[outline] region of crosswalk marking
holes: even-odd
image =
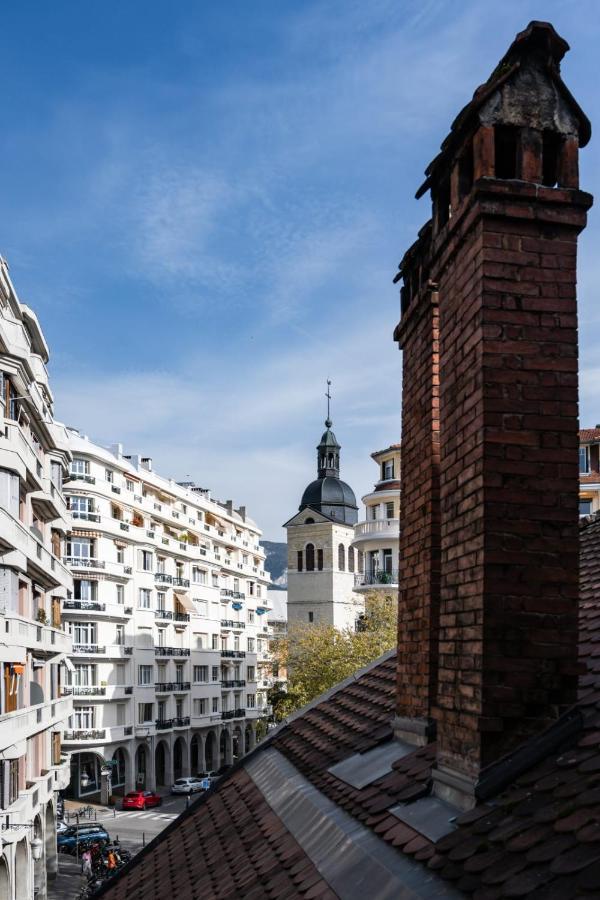
[[[135,818],[161,820],[159,819],[170,820],[177,818],[178,814],[176,813],[156,813],[152,811],[141,811],[137,812],[119,811],[115,814],[109,813],[105,814],[104,819],[122,819],[127,820]]]

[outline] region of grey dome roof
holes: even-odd
[[[326,476],[310,483],[304,491],[301,502],[300,509],[309,506],[319,508],[324,505],[357,507],[355,494],[349,485],[338,478],[333,476]]]

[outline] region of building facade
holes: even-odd
[[[325,423],[326,429],[317,448],[317,479],[309,484],[303,494],[298,513],[286,523],[288,555],[288,626],[322,623],[331,625],[340,630],[349,628],[354,629],[358,618],[364,610],[363,598],[353,590],[358,561],[353,547],[354,529],[357,519],[356,499],[351,487],[340,479],[340,446],[331,428],[332,423],[328,416]]]
[[[74,597],[63,604],[63,614],[73,641],[72,670],[69,688],[75,706],[65,741],[72,754],[71,791],[80,797],[167,786],[177,777],[215,770],[255,746],[257,723],[268,714],[267,691],[270,670],[267,584],[259,529],[242,508],[234,510],[232,501],[222,504],[211,500],[209,492],[190,483],[178,484],[154,473],[151,459],[124,455],[120,444],[106,450],[73,431],[70,436],[73,459],[66,491],[72,522],[65,561],[74,575]]]
[[[598,424],[593,428],[579,430],[579,462],[580,484],[579,511],[581,517],[600,511],[600,426]]]
[[[0,407],[3,419],[0,434],[0,651],[0,869],[0,897],[12,900],[47,897],[47,876],[57,872],[55,808],[55,792],[69,784],[69,762],[61,747],[61,733],[71,710],[71,698],[64,695],[66,654],[71,650],[71,640],[61,627],[61,602],[71,596],[72,575],[61,560],[68,526],[68,516],[62,485],[70,457],[66,431],[53,421],[53,400],[47,374],[48,349],[35,314],[17,299],[5,261],[0,259]]]
[[[359,563],[355,579],[355,590],[362,593],[376,592],[380,594],[396,596],[398,588],[400,490],[400,475],[401,453],[399,444],[393,444],[383,450],[375,452],[371,455],[378,467],[379,477],[372,492],[362,498],[365,508],[365,518],[355,526],[353,546]]]

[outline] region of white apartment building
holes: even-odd
[[[254,747],[259,721],[269,712],[266,698],[270,668],[267,588],[269,584],[258,526],[240,509],[211,500],[209,492],[190,483],[178,484],[153,472],[151,459],[124,455],[120,444],[106,449],[71,430],[72,470],[65,488],[72,524],[64,561],[74,577],[74,597],[63,602],[63,614],[73,641],[72,672],[68,689],[75,705],[64,743],[72,753],[71,791],[80,798],[143,787],[151,789],[169,785],[179,776],[218,769]],[[105,772],[112,770],[110,785]]]
[[[61,485],[70,459],[66,429],[53,422],[52,400],[46,368],[49,352],[35,314],[17,299],[5,261],[0,258],[0,547],[0,665],[3,671],[0,680],[0,892],[1,900],[43,900],[47,895],[47,877],[57,872],[55,792],[69,783],[69,760],[61,748],[61,732],[72,709],[71,699],[63,693],[66,654],[71,650],[71,640],[61,628],[61,602],[71,595],[72,575],[61,560],[69,522]]]
[[[401,449],[399,444],[394,444],[371,455],[379,470],[379,477],[372,492],[361,498],[365,508],[365,519],[355,525],[353,545],[358,561],[354,589],[362,594],[374,591],[396,597],[398,589],[400,484]]]

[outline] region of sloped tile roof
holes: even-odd
[[[600,441],[600,428],[594,427],[595,428],[583,429],[579,430],[579,439],[581,443],[585,443],[589,442]]]
[[[207,900],[212,897],[227,900],[258,900],[264,898],[304,898],[308,900],[336,900],[338,895],[333,892],[296,841],[272,810],[248,774],[239,767],[204,803],[195,805],[134,860],[134,864],[108,884],[100,894],[112,900],[165,900],[172,897],[181,900]]]
[[[600,513],[581,520],[580,657],[586,673],[581,676],[579,704],[584,727],[570,744],[530,769],[492,801],[459,816],[456,829],[434,843],[389,811],[429,794],[436,744],[420,748],[393,762],[391,771],[359,790],[328,771],[331,766],[357,753],[363,753],[392,740],[395,686],[395,655],[388,656],[296,715],[264,744],[275,748],[320,792],[398,851],[411,856],[465,896],[480,900],[526,897],[535,900],[585,900],[600,896]],[[189,898],[336,897],[333,891],[268,804],[242,765],[157,838],[126,872],[100,894],[112,900],[147,900],[172,895]]]

